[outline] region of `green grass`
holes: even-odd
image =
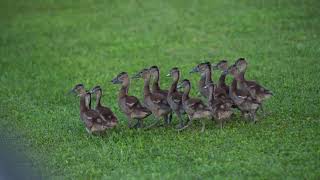
[[[319,1],[311,0],[306,2],[285,0],[255,1],[244,0],[238,1],[209,0],[205,1],[185,1],[181,0],[151,1],[134,0],[122,1],[83,0],[77,1],[47,0],[16,1],[5,0],[0,2],[0,69],[1,73],[0,104],[1,131],[12,136],[18,135],[26,145],[28,157],[48,175],[56,177],[128,179],[193,179],[230,178],[243,179],[249,178],[270,179],[320,179],[320,130],[319,117],[320,97],[319,93],[320,21]],[[189,70],[203,59],[210,59],[214,62],[224,58],[234,61],[237,57],[246,57],[249,62],[248,79],[255,79],[274,92],[275,96],[266,103],[266,109],[270,114],[257,124],[246,123],[237,117],[222,130],[208,123],[206,133],[200,134],[200,124],[196,124],[184,132],[178,133],[171,128],[160,128],[148,131],[128,130],[126,119],[117,106],[117,93],[119,86],[111,85],[110,80],[120,72],[125,71],[133,74],[143,68],[157,64],[161,69],[161,84],[163,88],[169,88],[170,80],[164,76],[173,66],[178,66],[182,72],[182,78],[188,78],[195,84],[200,76],[188,74]],[[120,120],[120,126],[103,137],[96,137],[88,135],[79,119],[78,98],[64,95],[74,84],[82,82],[89,88],[99,84],[104,88],[103,103],[112,108]],[[132,81],[130,94],[142,97],[142,81]],[[193,86],[192,95],[197,95],[197,90]],[[150,116],[145,122],[150,124],[153,120]]]

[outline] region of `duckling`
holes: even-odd
[[[233,103],[232,102],[228,97],[223,88],[219,87],[215,88],[213,83],[206,83],[208,84],[204,87],[207,88],[208,88],[210,93],[208,103],[209,108],[210,108],[213,115],[213,118],[220,124],[220,128],[222,129],[226,121],[230,118],[233,113],[231,109]]]
[[[247,61],[243,58],[239,58],[235,63],[235,64],[238,69],[240,73],[240,75],[239,75],[241,80],[240,83],[241,87],[249,92],[252,97],[252,98],[256,99],[260,104],[261,102],[261,106],[260,108],[263,113],[262,102],[265,100],[270,98],[273,94],[271,91],[265,88],[256,82],[254,81],[249,81],[245,79],[244,75],[246,71],[247,67]]]
[[[84,123],[86,127],[87,132],[90,134],[100,134],[104,132],[108,128],[109,124],[105,122],[101,116],[98,112],[91,109],[90,110],[91,102],[91,96],[90,92],[86,92],[83,84],[78,84],[71,90],[76,93],[77,93],[80,98],[80,118]]]
[[[165,118],[171,113],[171,109],[166,99],[166,96],[161,95],[163,94],[156,93],[152,93],[150,90],[150,80],[151,76],[150,71],[149,69],[143,69],[132,78],[143,78],[144,80],[144,103],[149,110],[151,110],[153,115],[155,116],[156,120],[154,123],[147,127],[147,129],[148,129],[154,126],[159,123],[161,117]]]
[[[167,77],[172,77],[173,81],[168,93],[167,100],[169,104],[171,109],[175,112],[178,117],[180,122],[179,123],[178,128],[182,128],[184,125],[182,114],[186,113],[185,112],[183,108],[182,101],[182,92],[180,92],[177,90],[177,86],[180,76],[180,72],[178,68],[176,67],[175,67],[171,69],[169,75],[168,73]]]
[[[236,66],[237,65],[233,65],[228,68],[228,73],[232,75],[234,78],[230,87],[229,91],[229,95],[233,101],[244,115],[248,114],[251,119],[255,122],[256,122],[256,112],[258,109],[260,105],[260,103],[250,96],[250,94],[245,91],[242,90],[237,88],[237,85],[241,80],[240,74]]]
[[[160,88],[159,81],[159,77],[160,71],[158,67],[156,66],[151,66],[149,69],[151,74],[154,79],[154,80],[151,87],[151,91],[152,93],[156,93],[161,94],[166,97],[168,96],[168,92],[169,92],[168,90],[164,90]],[[172,117],[172,113],[170,113],[169,116],[165,117],[166,123],[167,124],[171,123]]]
[[[200,94],[204,97],[207,98],[209,97],[209,90],[207,88],[203,88],[206,86],[206,80],[207,80],[213,83],[211,75],[211,64],[208,62],[204,62],[206,63],[201,63],[199,64],[190,71],[190,73],[200,72],[201,77],[199,81],[198,86]]]
[[[150,115],[151,115],[151,111],[146,108],[146,107],[142,106],[140,102],[137,97],[133,96],[129,96],[128,93],[130,82],[128,74],[126,72],[122,72],[117,75],[111,82],[114,84],[122,84],[122,86],[119,92],[118,97],[118,104],[122,112],[127,116],[129,124],[129,128],[136,127],[142,128],[143,124],[142,120]],[[133,125],[132,120],[133,122],[133,118],[138,120],[137,124]]]
[[[188,116],[189,120],[188,124],[182,128],[179,129],[179,132],[180,131],[186,128],[192,124],[193,120],[200,119],[202,126],[201,132],[204,132],[205,128],[205,124],[204,119],[212,119],[212,114],[210,108],[206,105],[205,105],[201,99],[194,98],[190,98],[189,95],[191,87],[191,84],[189,80],[185,79],[178,85],[178,88],[184,88],[184,91],[182,97],[182,104],[184,109]]]
[[[110,109],[111,108],[106,107],[101,105],[101,102],[102,90],[100,86],[96,86],[89,92],[92,94],[96,94],[96,105],[95,110],[100,113],[104,120],[108,125],[108,127],[112,128],[112,127],[116,126],[118,121],[116,116],[114,114]]]

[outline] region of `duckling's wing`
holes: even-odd
[[[251,95],[262,94],[267,94],[272,95],[272,92],[256,82],[250,81],[248,81],[246,82],[248,90],[250,91]]]
[[[152,102],[156,104],[167,104],[167,102],[165,96],[161,95],[163,94],[157,93],[153,93],[151,97]]]
[[[100,114],[93,110],[90,110],[83,113],[85,119],[84,123],[85,123],[87,127],[91,127],[93,124],[94,123],[99,122],[97,123],[101,123],[102,121],[101,117],[100,119]]]
[[[132,107],[136,105],[136,104],[140,104],[139,103],[138,97],[137,99],[135,96],[127,96],[125,100],[126,100],[126,104],[127,106]]]
[[[203,109],[207,107],[203,102],[202,100],[198,99],[189,99],[188,101],[188,105],[190,108],[197,109]]]
[[[100,114],[104,117],[102,118],[105,118],[106,120],[117,119],[113,112],[112,112],[110,108],[106,107],[100,107],[99,110]]]
[[[176,92],[172,94],[172,98],[174,102],[179,104],[180,103],[182,102],[182,94],[180,92]]]

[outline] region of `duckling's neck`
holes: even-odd
[[[233,80],[230,87],[229,88],[229,96],[231,96],[235,95],[235,94],[237,90],[237,81],[238,80],[234,79]]]
[[[128,93],[130,81],[129,80],[125,80],[124,82],[123,80],[122,86],[119,92],[119,98],[126,96]]]
[[[201,77],[199,81],[199,86],[201,87],[205,86],[206,80],[206,74],[204,73],[200,75],[202,76]]]
[[[100,90],[101,91],[97,91],[96,94],[96,107],[100,107],[101,105],[101,101],[102,91]]]
[[[178,77],[174,77],[173,80],[173,82],[170,88],[169,93],[170,94],[171,94],[177,91],[177,86],[179,79],[179,75]]]
[[[211,71],[207,71],[206,74],[206,76],[205,85],[209,84],[213,84],[213,81],[211,75]]]
[[[157,73],[154,73],[154,79],[153,83],[152,88],[153,91],[160,90],[159,79],[159,72],[155,72]]]
[[[221,87],[223,85],[225,85],[226,74],[224,73],[223,72],[220,76],[218,85]]]
[[[184,87],[184,92],[182,98],[183,101],[185,101],[189,99],[190,87],[191,89],[190,85],[188,85]]]
[[[209,91],[208,103],[211,105],[214,98],[214,86],[212,83],[211,85],[208,85],[207,89],[208,87]]]
[[[90,95],[81,95],[80,98],[80,111],[83,112],[88,110],[91,106],[91,100]]]
[[[241,72],[240,71],[239,76],[241,79],[245,80],[245,72]]]
[[[207,70],[205,73],[206,83],[213,83],[211,70]]]
[[[240,73],[236,75],[235,78],[235,79],[237,83],[235,84],[237,84],[237,88],[242,89],[243,89],[243,84],[245,80],[244,79],[244,75]]]
[[[144,77],[144,96],[147,96],[151,94],[149,85],[150,83],[150,77],[146,77],[145,79]]]

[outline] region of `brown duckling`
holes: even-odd
[[[80,96],[80,118],[84,123],[86,127],[87,132],[90,134],[99,134],[104,133],[109,126],[109,124],[105,122],[101,116],[98,112],[91,109],[90,108],[91,100],[91,96],[90,92],[86,92],[83,84],[78,84],[71,90],[76,93]]]
[[[118,121],[117,117],[114,114],[110,109],[111,108],[106,107],[101,105],[101,102],[102,90],[100,86],[96,86],[89,92],[92,94],[96,94],[96,103],[95,110],[99,112],[107,123],[108,123],[109,127],[111,128],[117,125]]]
[[[165,118],[164,119],[171,113],[171,109],[167,101],[166,96],[163,95],[158,93],[152,93],[150,90],[150,81],[151,77],[150,70],[148,69],[143,69],[132,78],[143,78],[144,80],[144,103],[149,110],[151,110],[156,119],[156,121],[148,127],[147,128],[147,129],[152,127],[159,123],[161,117]]]
[[[179,119],[179,124],[178,128],[182,128],[184,125],[182,114],[186,113],[185,112],[183,108],[182,101],[182,95],[183,93],[178,91],[177,89],[177,85],[180,77],[180,72],[178,68],[176,67],[175,67],[171,69],[169,74],[166,76],[171,77],[172,77],[173,81],[170,88],[168,93],[167,100],[169,104],[171,109],[175,112]]]
[[[208,88],[210,93],[208,103],[209,108],[210,108],[212,113],[215,120],[216,121],[220,124],[220,128],[222,129],[226,121],[230,118],[233,113],[231,108],[233,103],[229,98],[225,92],[225,90],[220,87],[215,88],[213,83],[208,83],[207,84],[204,88]]]
[[[113,84],[122,84],[122,86],[119,92],[118,97],[118,103],[121,110],[127,117],[129,122],[129,128],[136,127],[143,127],[142,120],[147,117],[151,114],[151,111],[146,108],[147,107],[142,106],[139,100],[134,96],[129,96],[128,93],[130,82],[128,74],[125,72],[123,72],[119,74],[111,81]],[[132,119],[137,119],[138,121],[136,125],[133,125],[132,121],[134,120]]]
[[[211,64],[208,62],[204,62],[206,63],[201,63],[199,64],[190,71],[190,73],[200,72],[201,77],[199,81],[198,86],[200,94],[204,97],[207,98],[209,97],[209,90],[207,88],[203,88],[206,86],[206,81],[209,81],[213,83],[211,75]]]
[[[191,87],[191,84],[189,80],[185,79],[178,85],[178,88],[184,88],[184,92],[182,96],[182,104],[184,109],[188,116],[189,120],[188,124],[182,128],[179,129],[179,132],[180,131],[186,128],[192,124],[193,120],[200,119],[202,126],[201,132],[204,132],[205,128],[205,124],[204,119],[212,119],[212,114],[210,108],[206,105],[205,105],[201,99],[194,98],[190,98],[189,95]]]
[[[233,80],[229,90],[229,95],[233,101],[244,115],[246,115],[248,114],[251,119],[255,122],[256,122],[256,112],[258,109],[260,105],[260,103],[255,100],[255,99],[251,97],[251,95],[247,92],[237,88],[237,86],[241,80],[240,74],[236,66],[237,65],[231,65],[233,66],[229,67],[228,72],[230,74],[234,77],[234,80]]]
[[[164,90],[160,88],[159,79],[160,79],[159,77],[160,71],[158,67],[156,66],[152,66],[149,68],[152,78],[153,76],[154,80],[151,87],[151,92],[154,93],[158,93],[163,95],[163,96],[167,97],[169,91],[168,90]],[[170,113],[168,117],[164,118],[166,119],[166,122],[168,125],[171,121],[172,117],[172,113]]]
[[[261,103],[265,100],[270,98],[273,94],[271,91],[265,88],[256,82],[254,81],[249,81],[245,79],[245,74],[247,67],[247,61],[243,58],[239,58],[235,63],[235,64],[239,71],[240,75],[239,74],[240,80],[240,84],[242,88],[247,90],[253,98],[257,100],[260,104]],[[261,105],[261,110],[263,111],[262,107]]]

